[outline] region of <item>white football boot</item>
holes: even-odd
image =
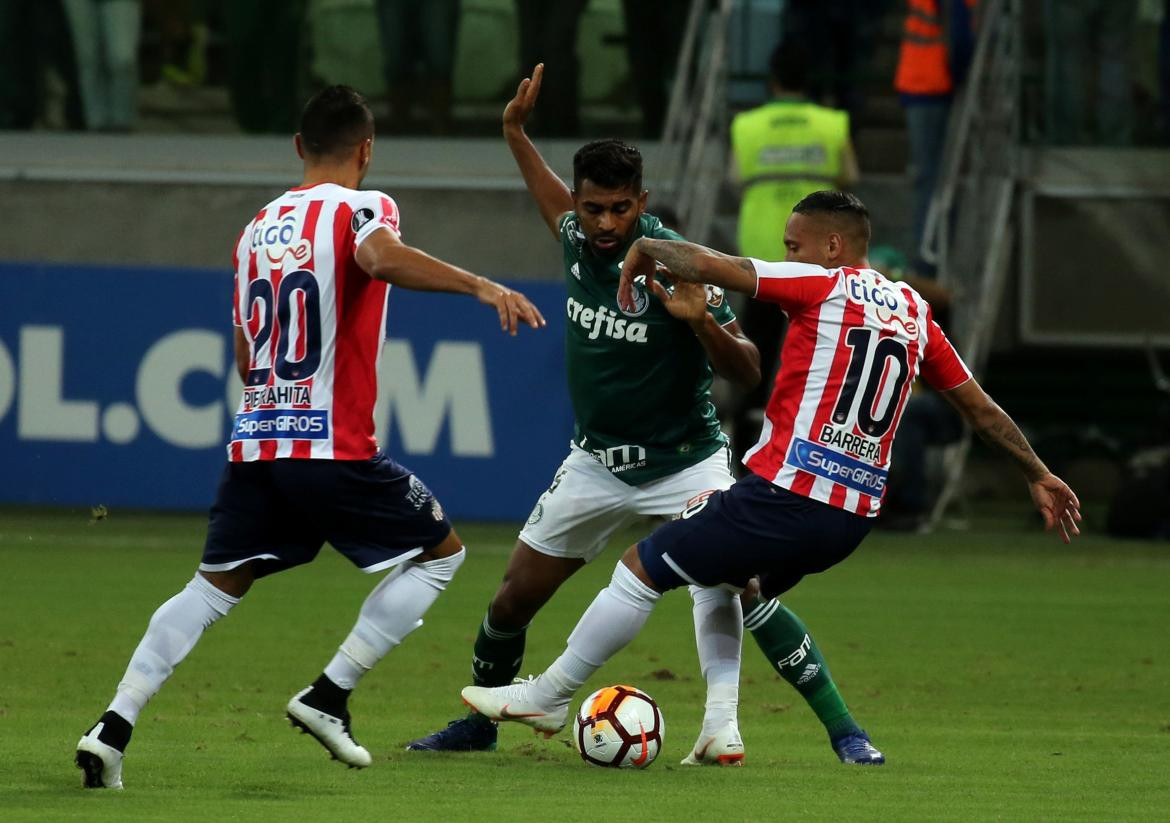
[[[122,773],[123,751],[100,739],[104,732],[108,739],[112,736],[107,728],[107,716],[101,720],[82,736],[77,746],[75,758],[76,765],[83,771],[83,786],[87,788],[105,788],[122,790]],[[119,718],[120,722],[129,728],[129,724]],[[125,736],[128,743],[128,732]]]
[[[547,738],[556,734],[566,725],[569,705],[568,699],[559,705],[542,704],[534,693],[532,678],[505,686],[490,688],[473,686],[465,687],[461,693],[463,702],[474,711],[494,721],[515,721],[529,726]]]
[[[370,753],[353,738],[350,728],[350,718],[347,710],[340,718],[305,703],[302,699],[313,690],[311,686],[296,694],[289,702],[286,711],[292,725],[309,734],[328,750],[333,758],[353,768],[365,768],[373,762]]]
[[[737,766],[742,765],[745,757],[743,743],[736,723],[732,721],[712,735],[700,735],[692,751],[681,761],[681,765],[714,765]]]

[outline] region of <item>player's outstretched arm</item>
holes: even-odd
[[[502,330],[515,336],[519,324],[524,323],[533,328],[544,327],[545,320],[537,308],[521,293],[507,288],[493,281],[442,261],[418,249],[405,245],[390,229],[374,231],[357,249],[356,258],[359,266],[370,276],[403,288],[422,291],[437,291],[472,295],[483,303],[494,307],[499,314]]]
[[[749,259],[727,255],[697,244],[687,242],[642,237],[635,241],[626,255],[619,284],[618,303],[629,311],[635,308],[633,286],[635,278],[646,277],[649,284],[659,264],[669,270],[673,278],[686,282],[708,284],[752,295],[756,292],[756,270]]]
[[[975,380],[971,379],[959,386],[943,393],[982,439],[1015,462],[1027,479],[1032,500],[1042,517],[1047,530],[1057,529],[1063,541],[1067,543],[1080,532],[1077,524],[1081,521],[1079,501],[1070,487],[1051,472],[1035,453],[1024,435],[1007,413],[992,400]]]
[[[503,114],[503,134],[529,191],[539,207],[542,217],[554,236],[559,236],[559,221],[561,216],[573,209],[572,195],[565,183],[551,170],[524,131],[524,126],[534,107],[538,97],[543,73],[543,64],[537,64],[531,77],[522,80],[513,99],[507,105]]]

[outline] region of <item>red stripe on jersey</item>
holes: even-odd
[[[271,320],[271,334],[269,342],[270,352],[270,367],[266,385],[270,387],[274,386],[276,378],[276,363],[281,341],[285,331],[280,324],[278,307],[279,303],[280,285],[283,275],[283,257],[276,263],[266,256],[265,264],[269,266],[269,279],[271,283],[274,300],[273,312],[274,316]],[[275,460],[278,441],[273,439],[259,440],[260,460]],[[296,207],[286,205],[279,208],[277,215],[278,219],[293,211]],[[273,404],[264,404],[268,408],[273,408]]]
[[[337,333],[334,378],[334,459],[366,459],[373,455],[377,448],[372,411],[377,391],[376,363],[383,336],[383,324],[387,284],[371,277],[357,265],[353,245],[354,233],[351,226],[352,209],[339,205],[334,222],[334,243],[339,259],[344,259],[344,265],[337,265],[336,298]],[[384,216],[390,208],[384,203]]]
[[[314,239],[318,222],[324,201],[313,200],[307,209],[301,237],[310,243],[310,257],[304,260],[298,261],[298,268],[316,272]],[[297,291],[297,314],[299,326],[297,330],[297,345],[293,356],[297,362],[303,361],[307,353],[307,343],[308,329],[306,313],[306,299],[303,291]],[[293,440],[291,457],[299,459],[307,459],[311,457],[312,449],[312,442],[304,439]],[[313,376],[298,382],[298,385],[312,386]]]
[[[815,350],[817,340],[818,314],[814,309],[793,315],[780,352],[780,368],[775,379],[773,390],[766,409],[766,416],[773,426],[770,441],[745,462],[747,467],[770,482],[774,481],[783,464],[785,455],[782,447],[777,449],[776,444],[787,444],[792,436],[794,424]]]
[[[853,354],[853,349],[846,340],[849,331],[864,324],[865,314],[863,306],[852,301],[847,301],[841,318],[840,329],[829,374],[808,431],[805,435],[809,440],[815,442],[823,426],[828,423],[845,382],[845,376]],[[797,471],[790,490],[806,496],[810,495],[817,476],[801,471]],[[849,270],[844,270],[842,277],[847,279]],[[844,496],[840,498],[843,505]]]
[[[855,513],[861,516],[869,516],[872,509],[872,504],[873,498],[866,494],[859,494],[859,500]]]
[[[880,467],[889,466],[893,441],[912,390],[918,368],[921,333],[912,337],[907,347],[907,361],[909,372],[898,398],[890,400],[896,403],[896,411],[890,426],[880,440]],[[908,312],[913,322],[921,323],[918,301],[913,293],[904,288],[900,290],[908,305]]]
[[[249,374],[256,366],[256,359],[257,353],[254,342],[259,332],[260,326],[258,317],[259,313],[255,305],[249,304],[245,309],[247,316],[239,318],[246,323],[245,336],[249,345]],[[250,290],[250,285],[258,276],[258,266],[257,251],[249,239],[250,251],[248,255],[248,267],[246,276],[248,285],[244,290],[245,300]],[[229,450],[229,460],[233,462],[243,462],[243,444],[238,441],[232,441]],[[267,210],[263,208],[253,220],[252,227],[263,220]],[[239,282],[239,270],[237,266],[236,276],[237,290]],[[236,307],[238,314],[239,304],[237,300]]]
[[[829,505],[839,508],[845,508],[846,492],[846,488],[840,484],[835,484],[830,494]],[[865,495],[859,495],[864,499]]]
[[[235,242],[232,253],[233,289],[232,310],[234,326],[242,326],[242,321],[240,311],[240,295],[238,271],[239,271],[239,255],[240,245],[244,235],[243,229]]]
[[[255,304],[249,304],[246,308],[247,335],[250,345],[250,351],[249,371],[256,367],[257,352],[253,344],[260,330],[260,313]],[[250,244],[247,277],[248,287],[245,291],[245,297],[249,293],[251,284],[258,276],[258,250]],[[260,211],[252,223],[255,225],[263,220],[267,209]],[[271,322],[271,318],[263,318],[264,322]]]

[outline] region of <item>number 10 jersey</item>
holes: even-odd
[[[388,284],[371,278],[356,264],[355,250],[373,232],[383,228],[399,233],[399,213],[393,200],[378,191],[360,192],[329,183],[290,190],[264,207],[242,232],[233,256],[235,275],[233,318],[248,344],[249,368],[227,451],[231,462],[296,458],[359,460],[371,458],[377,449],[374,433],[374,406],[377,395],[377,368],[384,341]]]
[[[917,375],[938,391],[953,390],[972,376],[934,319],[926,301],[907,285],[890,281],[874,270],[849,268],[827,270],[813,264],[753,262],[757,275],[757,299],[778,303],[791,320],[781,354],[781,365],[768,406],[760,441],[745,454],[743,462],[750,470],[782,488],[860,515],[876,517],[884,494],[893,439]]]

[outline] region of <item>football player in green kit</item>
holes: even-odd
[[[743,334],[721,290],[680,282],[665,299],[641,291],[631,312],[618,307],[616,294],[624,254],[636,238],[683,239],[644,211],[648,193],[642,189],[642,160],[638,150],[615,139],[588,143],[575,154],[573,190],[551,171],[523,130],[539,94],[543,65],[538,65],[503,112],[503,134],[547,226],[562,245],[567,293],[566,371],[576,422],[571,449],[521,531],[502,582],[479,629],[471,659],[475,684],[489,687],[510,684],[521,668],[528,624],[563,582],[602,551],[613,532],[643,516],[675,517],[713,492],[732,486],[731,455],[710,397],[712,370],[748,389],[760,382],[759,352]],[[744,753],[737,717],[743,610],[739,597],[728,589],[691,586],[698,654],[707,689],[703,726],[683,764],[742,764]],[[821,719],[841,762],[875,764],[885,760],[852,719],[815,644],[799,618],[778,603],[747,595],[751,629],[775,669],[798,690]],[[496,723],[473,713],[407,746],[414,750],[475,751],[496,748]]]

